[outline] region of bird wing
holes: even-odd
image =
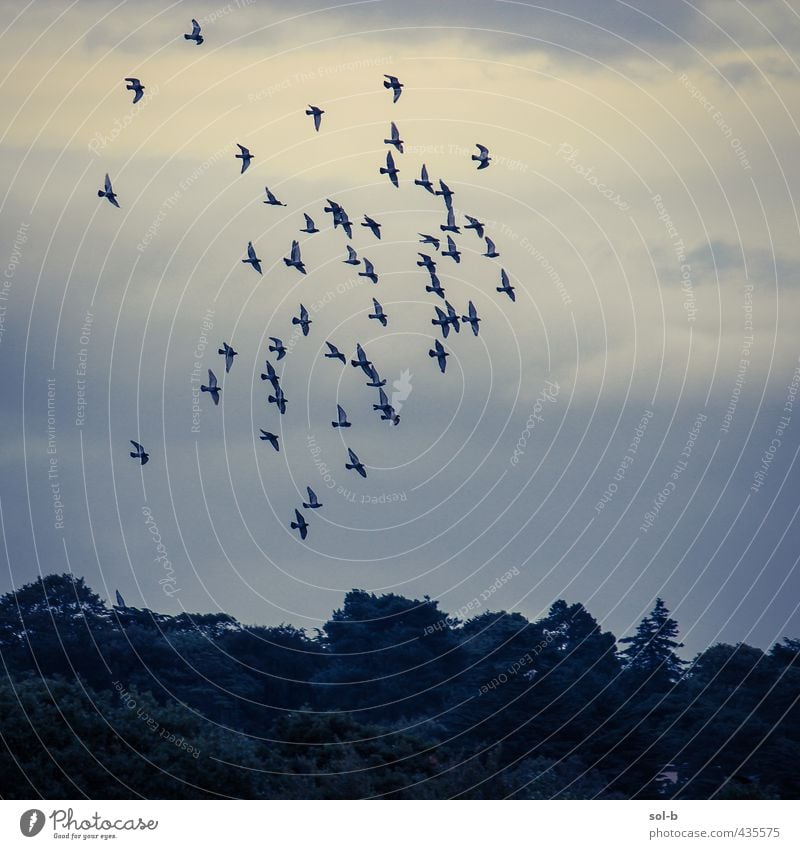
[[[308,313],[305,307],[301,304],[300,307],[300,316],[302,321],[304,321],[308,319]]]
[[[361,463],[360,462],[357,456],[353,451],[352,449],[348,448],[348,453],[351,461],[354,465],[358,465]]]
[[[448,235],[447,237],[448,247],[448,251],[451,252],[456,252],[456,246],[452,237]]]
[[[385,392],[383,388],[379,388],[379,392],[380,406],[384,406],[388,404],[388,399]]]
[[[217,384],[217,379],[213,371],[209,369],[208,374],[209,388],[216,388]]]
[[[429,182],[429,180],[427,168],[425,164],[423,164],[421,170],[421,181]]]
[[[143,446],[137,442],[130,440],[132,444],[137,452],[142,452],[143,450]]]
[[[300,262],[300,251],[299,244],[295,239],[292,243],[291,253],[291,257],[292,261],[296,262]]]
[[[508,276],[504,269],[501,269],[501,281],[504,288],[508,288],[509,284],[509,281]]]
[[[476,145],[481,155],[481,156],[485,156],[489,153],[488,148],[487,148],[481,144],[477,143],[476,144]]]
[[[192,27],[193,25],[192,34],[193,36],[197,36],[200,33],[201,29],[200,25],[196,19],[192,19]]]
[[[256,260],[256,256],[254,248],[252,242],[248,242],[247,250],[248,258],[251,260]]]
[[[104,187],[106,192],[113,192],[113,190],[109,175],[106,172],[104,183]]]
[[[307,229],[314,229],[314,222],[312,218],[306,213],[304,213],[304,216]]]

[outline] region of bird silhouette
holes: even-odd
[[[383,327],[387,327],[388,317],[384,312],[381,304],[373,297],[374,312],[369,314],[367,318],[371,319],[378,320]]]
[[[142,466],[148,462],[149,458],[149,454],[144,449],[142,445],[136,441],[130,440],[135,450],[130,452],[130,458],[139,459]]]
[[[234,359],[238,354],[227,342],[223,342],[223,347],[217,350],[219,354],[225,357],[225,367],[226,373],[230,372]]]
[[[346,366],[346,359],[344,354],[340,352],[338,348],[327,340],[325,344],[329,347],[329,352],[323,355],[326,358],[337,359],[341,361]]]
[[[434,272],[430,272],[430,284],[425,287],[426,291],[437,295],[444,300],[445,297],[445,291],[440,282],[439,278]]]
[[[219,404],[221,389],[217,383],[217,379],[213,371],[209,369],[208,372],[208,385],[201,385],[201,391],[209,393],[211,396],[215,406]]]
[[[104,189],[98,190],[97,195],[101,198],[105,197],[113,205],[118,208],[121,208],[117,200],[117,196],[113,189],[108,173],[106,173],[104,183]]]
[[[455,194],[443,180],[439,179],[440,190],[434,192],[435,195],[443,197],[447,207],[450,208],[452,203],[452,198]]]
[[[359,265],[361,261],[358,257],[356,251],[349,245],[347,245],[348,258],[342,261],[343,263],[351,265]]]
[[[268,359],[266,362],[266,374],[262,373],[260,376],[262,381],[268,379],[276,392],[279,388],[279,383],[280,379],[271,363]]]
[[[447,232],[460,233],[460,228],[456,223],[454,211],[452,207],[448,207],[447,212],[447,219],[446,224],[440,226],[440,230]]]
[[[243,263],[251,265],[260,275],[262,274],[261,261],[256,255],[252,242],[248,242],[247,249],[247,258],[242,260]]]
[[[354,470],[365,479],[367,474],[364,466],[352,449],[348,448],[348,454],[350,459],[350,463],[345,463],[345,468],[348,470]]]
[[[485,146],[475,143],[480,155],[472,155],[470,160],[478,162],[477,170],[481,170],[489,166],[491,160],[488,149]]]
[[[347,419],[347,415],[345,411],[341,406],[337,404],[337,421],[332,421],[331,423],[332,427],[337,428],[347,428],[351,427],[351,423]]]
[[[434,349],[429,350],[429,356],[437,359],[441,373],[445,373],[446,367],[446,359],[450,354],[445,351],[440,341],[436,339]]]
[[[279,451],[279,437],[273,433],[260,429],[261,436],[259,438],[263,441],[269,441],[272,445],[276,452]]]
[[[404,84],[399,81],[397,77],[390,75],[384,74],[385,79],[383,83],[384,88],[393,90],[393,103],[396,103],[400,96],[401,95]]]
[[[334,229],[341,225],[349,239],[352,238],[352,223],[349,219],[343,207],[339,204],[331,199],[327,199],[329,206],[325,207],[323,211],[332,213]]]
[[[462,322],[465,324],[469,323],[475,336],[479,336],[479,323],[481,320],[478,316],[473,302],[470,299],[468,306],[468,316],[462,316]]]
[[[447,301],[445,301],[445,306],[447,310],[448,321],[456,333],[459,333],[460,327],[460,318],[451,304]]]
[[[372,364],[370,360],[368,360],[364,351],[360,343],[357,343],[356,348],[357,359],[351,360],[351,365],[354,367],[360,367],[368,377],[370,375],[369,368]]]
[[[265,204],[277,206],[286,206],[286,204],[277,199],[277,197],[272,193],[268,187],[265,187],[266,199],[262,202]]]
[[[447,235],[447,242],[448,246],[447,250],[441,250],[441,256],[447,256],[453,259],[456,263],[460,263],[460,254],[451,236]]]
[[[319,232],[319,231],[315,226],[313,219],[306,213],[304,213],[305,224],[306,224],[305,228],[301,229],[300,232],[311,234]]]
[[[358,276],[364,277],[370,279],[374,285],[378,283],[378,275],[375,273],[373,264],[366,258],[363,259],[364,265],[365,270],[362,272],[358,272]]]
[[[403,146],[404,142],[400,137],[398,129],[395,122],[391,122],[391,130],[390,132],[391,138],[388,139],[384,139],[384,144],[388,144],[394,146],[401,155],[404,151]]]
[[[435,326],[438,326],[441,330],[444,339],[448,337],[450,329],[450,321],[447,315],[438,306],[434,306],[437,318],[431,319],[431,323]]]
[[[426,165],[424,163],[421,167],[421,174],[419,179],[415,179],[414,184],[423,187],[424,189],[434,195],[435,193],[432,182],[430,181]]]
[[[319,501],[317,496],[311,487],[307,486],[308,502],[303,502],[302,505],[304,509],[313,509],[320,508],[324,505]]]
[[[135,104],[143,97],[145,86],[143,86],[138,78],[124,78],[125,82],[127,82],[126,89],[134,92],[134,97],[132,103]]]
[[[469,225],[465,225],[465,229],[473,229],[481,240],[484,236],[484,224],[477,219],[471,216],[465,214],[465,218],[469,221]]]
[[[277,387],[274,395],[268,395],[268,403],[274,403],[278,408],[281,415],[285,414],[288,402],[281,388]]]
[[[367,370],[367,375],[370,379],[365,385],[372,388],[379,388],[385,386],[387,381],[385,379],[381,379],[374,365],[370,364]]]
[[[377,222],[373,219],[365,214],[364,217],[364,222],[361,223],[361,226],[368,227],[376,238],[380,240],[381,238],[381,234],[380,229],[382,225]]]
[[[400,170],[396,168],[391,151],[387,151],[386,166],[379,169],[379,173],[388,175],[393,185],[398,189],[399,185],[397,175]]]
[[[512,301],[515,301],[514,287],[510,285],[508,276],[505,270],[501,268],[501,278],[502,286],[495,289],[499,292],[507,294]]]
[[[382,412],[381,419],[389,421],[393,421],[397,415],[394,408],[390,403],[384,390],[381,388],[379,391],[379,404],[373,404],[373,410]]]
[[[298,530],[301,540],[305,540],[308,533],[308,524],[305,519],[299,511],[295,508],[295,513],[296,521],[292,521],[290,524],[291,529]]]
[[[300,313],[299,317],[292,317],[292,325],[299,325],[302,330],[303,336],[307,336],[309,331],[309,327],[312,321],[308,316],[308,312],[304,306],[300,303]]]
[[[496,250],[496,246],[492,239],[487,236],[485,238],[486,246],[486,250],[483,256],[490,258],[497,258],[500,254]]]
[[[289,258],[284,257],[283,260],[287,267],[294,267],[300,272],[305,275],[307,273],[303,262],[301,258],[299,242],[293,239]]]
[[[439,250],[440,240],[433,236],[427,234],[419,233],[418,235],[422,237],[419,241],[423,244],[429,244],[433,245],[435,250]]]
[[[309,105],[309,107],[305,113],[308,116],[313,116],[313,120],[315,129],[318,133],[320,128],[322,115],[323,115],[325,110],[319,109],[321,108],[315,106]]]
[[[192,27],[192,34],[184,34],[184,39],[195,41],[197,47],[203,43],[204,39],[201,34],[201,27],[196,19],[191,19]]]
[[[238,143],[237,146],[241,151],[239,154],[235,154],[235,158],[238,158],[242,160],[240,174],[243,174],[249,166],[251,161],[254,157],[247,148]]]
[[[279,338],[275,337],[269,337],[269,339],[275,344],[268,346],[268,350],[271,352],[277,353],[277,360],[279,361],[285,356],[287,352],[282,342]]]

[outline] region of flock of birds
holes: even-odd
[[[466,224],[458,225],[453,204],[454,191],[440,178],[436,189],[424,163],[419,178],[413,181],[428,193],[443,198],[447,222],[439,227],[444,237],[420,233],[420,242],[457,263],[461,262],[461,254],[451,234],[459,234],[461,229],[474,231],[480,240],[484,240],[486,249],[482,256],[492,259],[499,256],[494,243],[484,232],[485,225],[476,218],[465,215]],[[437,274],[437,264],[429,254],[420,252],[417,265],[427,271],[430,278],[425,290],[444,300],[444,309],[437,305],[431,323],[440,329],[443,338],[447,339],[451,329],[457,334],[462,325],[469,325],[474,335],[478,337],[480,320],[473,302],[469,301],[466,315],[460,315],[445,297],[445,291]],[[368,379],[366,386],[378,389],[378,402],[372,406],[382,419],[398,426],[400,417],[390,402],[383,388],[386,384],[360,344],[356,344],[356,358],[351,360],[351,366],[361,369]],[[266,371],[259,376],[272,386],[267,403],[275,404],[280,414],[285,414],[288,403],[275,368],[267,358]],[[352,222],[341,204],[329,198],[323,212],[332,214],[333,229],[342,228],[348,239],[352,239]],[[349,243],[344,264],[364,267],[358,274],[376,284],[380,280],[372,262],[365,257],[361,258]],[[303,275],[307,273],[298,240],[293,240],[288,256],[282,261]],[[208,382],[199,388],[219,406],[222,389],[213,370],[208,369]],[[387,176],[394,187],[399,188],[398,169],[390,149],[378,173]],[[428,353],[437,363],[441,372],[445,373],[449,354],[437,338]],[[402,155],[405,146],[396,123],[391,121],[389,137],[383,142]],[[292,324],[299,327],[303,336],[308,336],[312,322],[306,308],[300,303],[299,315],[292,318]],[[386,74],[382,85],[391,91],[395,104],[400,97],[405,86],[397,77]],[[366,467],[350,447],[345,468],[367,478]],[[308,523],[299,509],[295,509],[295,518],[289,525],[304,541],[308,533]],[[225,373],[230,372],[238,352],[226,341],[217,352],[224,358]],[[477,143],[477,153],[471,156],[479,171],[487,168],[491,161],[488,148]],[[262,275],[261,260],[250,240],[243,262]],[[240,174],[245,174],[255,156],[244,145],[237,144],[239,151],[234,157],[242,162]],[[108,174],[105,174],[104,188],[97,193],[116,207],[120,206]],[[133,104],[142,98],[145,88],[136,77],[125,78],[126,90],[134,92]],[[368,317],[386,327],[389,318],[379,301],[373,297],[373,310]],[[495,290],[515,301],[514,289],[505,270],[500,270],[501,285]],[[268,349],[279,361],[288,353],[280,337],[270,337]],[[312,118],[315,131],[319,133],[325,110],[310,104],[305,114]],[[143,466],[149,461],[149,455],[138,441],[130,440],[134,450],[129,454]],[[346,367],[348,358],[329,340],[324,358],[338,360]],[[199,22],[192,18],[192,32],[183,37],[199,46],[204,42]],[[369,229],[376,239],[381,240],[381,224],[365,214],[361,226]],[[351,428],[346,411],[337,403],[337,420],[330,422],[333,428]],[[303,509],[311,510],[323,507],[312,489],[307,486],[308,500],[302,502]],[[260,428],[260,439],[271,444],[275,451],[280,451],[278,435]],[[312,217],[305,211],[303,234],[314,234],[319,232]],[[266,205],[287,206],[266,187]],[[446,247],[439,247],[444,239]]]

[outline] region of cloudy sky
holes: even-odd
[[[336,2],[51,3],[4,4],[0,73],[2,98],[0,340],[2,375],[2,592],[48,572],[73,570],[110,599],[118,587],[128,603],[165,611],[228,611],[246,622],[319,626],[351,587],[438,598],[446,611],[512,608],[534,618],[558,598],[581,602],[618,636],[628,633],[660,594],[680,621],[687,655],[717,640],[762,645],[800,632],[797,525],[800,430],[798,311],[798,141],[800,6],[793,0],[612,0]],[[454,190],[454,210],[483,220],[501,256],[490,260],[472,230],[456,236],[463,260],[435,257],[448,300],[461,312],[472,299],[482,320],[480,335],[450,333],[446,375],[430,359],[435,299],[416,263],[419,233],[441,234],[445,205],[412,182],[423,163]],[[379,420],[361,372],[321,357],[328,339],[350,356],[361,342],[402,411],[397,428]],[[280,365],[289,411],[279,416],[261,379],[270,335],[282,338],[290,351]],[[379,173],[392,120],[405,141],[397,190]],[[321,497],[304,544],[288,525],[309,484]],[[342,262],[348,242],[376,266],[377,287]],[[342,203],[356,225],[350,241],[322,210],[327,197]],[[195,390],[210,367],[224,386],[219,408]],[[300,238],[307,277],[283,265],[293,238]],[[366,481],[343,467],[349,445],[369,467]],[[143,470],[128,457],[130,438],[143,442],[152,459]],[[263,278],[240,262],[251,239],[264,265]],[[302,302],[314,321],[306,339],[290,323]],[[134,107],[122,78],[141,77],[147,96]],[[240,352],[229,375],[216,351],[225,340]],[[354,424],[345,434],[330,427],[338,401]],[[108,171],[122,209],[96,196]],[[381,85],[386,72],[406,85],[398,104]],[[470,159],[479,141],[495,159],[479,173]],[[387,329],[367,318],[375,295],[390,317]],[[516,303],[496,292],[503,267],[516,287]],[[238,174],[237,141],[256,155],[246,175]],[[380,242],[358,224],[365,212],[384,225]],[[194,16],[203,24],[203,46],[183,40]],[[318,135],[304,111],[310,103],[326,110]],[[258,439],[259,427],[280,434],[280,454]],[[321,232],[300,235],[307,211]],[[266,185],[287,205],[263,205]],[[519,573],[494,590],[498,578],[515,566]]]

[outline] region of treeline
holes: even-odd
[[[689,664],[679,658],[678,626],[660,599],[632,636],[618,641],[580,604],[556,601],[545,617],[533,623],[518,613],[486,612],[462,622],[446,614],[434,600],[353,591],[314,636],[286,624],[278,627],[245,626],[226,614],[168,616],[145,609],[107,606],[79,577],[52,574],[0,598],[0,795],[4,798],[214,798],[796,798],[800,793],[797,765],[800,761],[800,640],[785,639],[766,652],[743,644],[710,646]]]

